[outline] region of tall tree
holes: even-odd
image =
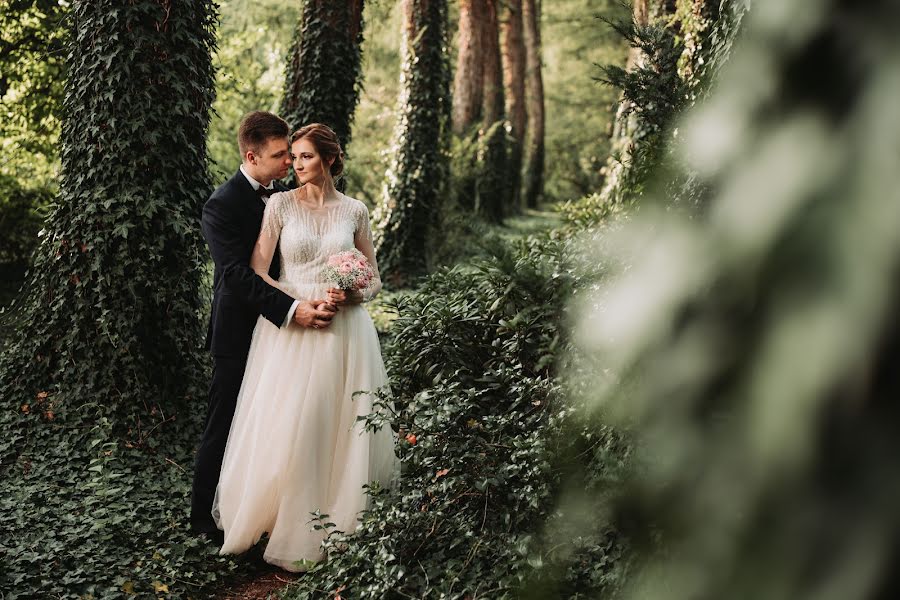
[[[62,175],[58,200],[48,219],[25,286],[15,304],[14,323],[18,326],[0,362],[0,396],[7,407],[36,402],[56,408],[50,414],[76,424],[95,408],[121,426],[132,426],[136,420],[180,406],[181,393],[190,378],[203,332],[200,325],[201,275],[205,253],[197,224],[200,208],[211,188],[206,167],[205,138],[214,91],[210,53],[214,45],[215,10],[211,1],[191,0],[175,3],[146,0],[78,0],[71,5],[72,38],[61,143]],[[17,436],[4,434],[13,445]]]
[[[347,146],[350,140],[353,115],[359,99],[361,64],[361,46],[363,39],[363,14],[364,0],[348,0],[340,2],[325,0],[306,0],[298,25],[287,68],[285,92],[281,109],[282,115],[294,129],[311,122],[320,122],[329,125],[337,134],[343,146]]]
[[[482,116],[480,171],[478,186],[480,200],[483,212],[493,221],[498,222],[506,215],[510,179],[508,175],[509,167],[506,131],[505,126],[505,97],[503,81],[503,71],[500,45],[499,0],[487,0],[482,28],[484,66],[483,79]]]
[[[434,212],[442,195],[448,169],[448,158],[446,148],[450,117],[449,68],[446,52],[446,30],[447,8],[446,0],[403,0],[402,64],[398,122],[391,149],[392,161],[387,173],[383,199],[375,211],[376,239],[382,276],[389,284],[406,285],[412,278],[425,273],[427,265],[426,242]]]
[[[526,70],[525,47],[523,37],[522,0],[505,0],[504,5],[504,18],[501,24],[503,43],[502,48],[504,83],[506,94],[506,107],[511,126],[511,138],[509,160],[510,209],[517,212],[521,209],[521,176],[525,138],[527,127],[527,117],[525,99],[525,82]]]
[[[452,129],[455,134],[462,135],[480,118],[484,85],[483,28],[486,8],[486,0],[461,0],[459,8],[458,52],[453,89],[452,106]]]
[[[543,192],[544,170],[544,161],[545,115],[541,49],[541,0],[523,0],[522,7],[526,56],[527,122],[527,145],[525,154],[524,185],[523,199],[526,206],[535,208]]]

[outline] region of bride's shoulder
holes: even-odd
[[[267,204],[274,203],[281,203],[289,200],[293,197],[294,190],[282,190],[284,191],[279,191],[272,194],[268,197]]]
[[[283,210],[293,202],[294,189],[276,192],[269,196],[266,203],[266,206],[274,210]]]
[[[354,212],[368,212],[368,208],[366,204],[359,200],[346,195],[342,193],[343,201],[347,203],[348,207]]]

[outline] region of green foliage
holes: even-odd
[[[560,210],[569,229],[573,231],[579,231],[594,228],[611,220],[623,217],[632,205],[626,203],[612,202],[607,201],[601,194],[595,193],[580,199],[560,204]]]
[[[662,134],[671,129],[675,118],[685,107],[687,99],[687,87],[678,72],[678,63],[683,51],[676,41],[675,34],[670,25],[655,23],[645,26],[634,22],[622,23],[606,20],[608,24],[628,42],[631,47],[640,51],[641,59],[635,68],[627,70],[615,65],[602,66],[604,76],[600,81],[622,90],[625,112],[621,115],[626,118],[633,112],[638,113],[642,125],[651,133]]]
[[[4,158],[0,166],[0,264],[17,271],[27,265],[35,246],[42,216],[56,190],[58,163],[58,141],[66,67],[64,63],[64,45],[67,4],[49,0],[0,0],[0,136]],[[0,296],[5,295],[6,290],[0,290]]]
[[[624,65],[629,48],[623,39],[598,21],[599,15],[616,21],[628,18],[630,8],[617,0],[554,0],[541,3],[542,19],[542,36],[546,117],[546,145],[545,198],[550,201],[564,201],[590,194],[598,190],[603,182],[602,166],[610,153],[609,135],[617,101],[618,90],[594,82],[597,64]]]
[[[180,597],[197,594],[234,567],[232,563],[207,558],[208,549],[186,537],[188,466],[203,410],[197,383],[205,379],[200,364],[202,272],[205,255],[197,225],[200,206],[210,192],[204,143],[213,91],[211,56],[216,20],[212,4],[197,0],[166,4],[153,1],[87,0],[74,3],[70,9],[71,43],[62,138],[62,181],[22,293],[3,318],[14,329],[0,360],[0,479],[4,492],[0,514],[0,586],[6,599],[59,597],[120,598],[132,593],[148,596],[164,586]]]
[[[361,47],[361,78],[364,84],[360,92],[359,103],[354,115],[353,128],[353,139],[344,148],[349,159],[344,167],[348,194],[365,202],[371,207],[376,206],[381,198],[384,175],[391,161],[387,153],[387,147],[396,123],[399,85],[400,46],[397,33],[402,27],[402,3],[375,1],[366,5],[366,25],[365,38]]]
[[[450,82],[446,43],[447,8],[445,0],[426,1],[410,0],[405,4],[407,13],[403,33],[403,62],[401,78],[400,115],[390,151],[392,159],[386,178],[383,197],[373,216],[375,227],[380,269],[386,282],[393,285],[403,285],[424,274],[427,266],[426,241],[434,223],[433,214],[438,208],[447,182],[448,162],[447,147],[449,131],[450,100],[449,96]]]
[[[216,71],[216,94],[207,145],[213,170],[213,183],[219,183],[228,178],[238,169],[241,159],[237,144],[237,132],[241,116],[256,109],[277,112],[283,94],[284,76],[284,60],[290,46],[292,33],[300,13],[300,3],[287,3],[281,0],[220,0],[220,23],[217,33],[218,46],[214,56]]]
[[[0,241],[0,264],[26,265],[34,248],[43,219],[42,208],[47,206],[52,200],[51,191],[45,188],[29,189],[20,187],[16,181],[8,177],[0,176],[0,229],[4,234]]]
[[[451,136],[451,191],[450,196],[458,207],[470,214],[474,213],[488,222],[496,224],[500,223],[505,215],[505,209],[509,193],[507,172],[509,137],[506,130],[504,121],[499,121],[487,129],[482,128],[462,136]]]
[[[351,124],[359,96],[361,67],[360,49],[363,39],[363,0],[355,0],[341,3],[306,2],[288,57],[285,90],[280,113],[295,130],[308,123],[319,122],[331,126],[345,147],[351,139]]]
[[[897,543],[898,395],[900,245],[895,231],[900,214],[896,127],[899,122],[897,69],[898,39],[887,23],[898,16],[892,3],[834,3],[819,1],[789,5],[777,0],[758,0],[748,13],[744,2],[722,3],[719,19],[705,30],[734,37],[742,17],[748,23],[727,64],[720,53],[731,53],[732,41],[708,44],[691,58],[694,74],[699,63],[721,65],[711,94],[680,126],[678,154],[687,173],[676,173],[675,183],[693,177],[709,197],[702,210],[645,212],[600,246],[587,249],[594,258],[620,260],[627,268],[584,299],[579,339],[580,352],[599,367],[590,383],[590,408],[600,423],[629,424],[635,431],[641,464],[617,504],[626,533],[640,551],[625,599],[888,598],[897,596]],[[880,52],[864,56],[848,48],[879,47]],[[674,187],[663,182],[653,188],[665,195]]]
[[[52,0],[0,0],[0,99],[2,103],[2,118],[0,122],[0,131],[5,159],[0,167],[0,175],[30,182],[26,187],[47,187],[55,174],[57,153],[56,145],[59,133],[63,86],[66,75],[65,54],[65,21],[69,3]]]

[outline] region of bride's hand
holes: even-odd
[[[343,306],[361,303],[363,299],[361,291],[350,291],[337,288],[331,288],[327,290],[328,300],[333,304],[337,306]]]

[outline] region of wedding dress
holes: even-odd
[[[279,329],[261,316],[256,326],[228,440],[212,513],[225,538],[220,554],[241,553],[257,543],[265,531],[270,535],[263,559],[287,570],[298,571],[305,567],[297,561],[319,561],[322,557],[320,546],[325,532],[313,530],[312,513],[320,510],[342,532],[354,531],[358,513],[367,506],[363,485],[375,481],[387,486],[397,470],[392,431],[386,426],[375,432],[366,432],[357,417],[372,412],[372,396],[356,391],[375,391],[388,385],[376,331],[367,310],[361,305],[342,306],[329,326],[323,329],[302,328],[294,323]],[[263,217],[263,235],[280,236],[281,272],[277,286],[297,299],[325,298],[329,283],[320,278],[327,257],[372,239],[367,208],[362,202],[342,195],[319,208],[309,208],[296,198],[296,190],[271,195]]]

